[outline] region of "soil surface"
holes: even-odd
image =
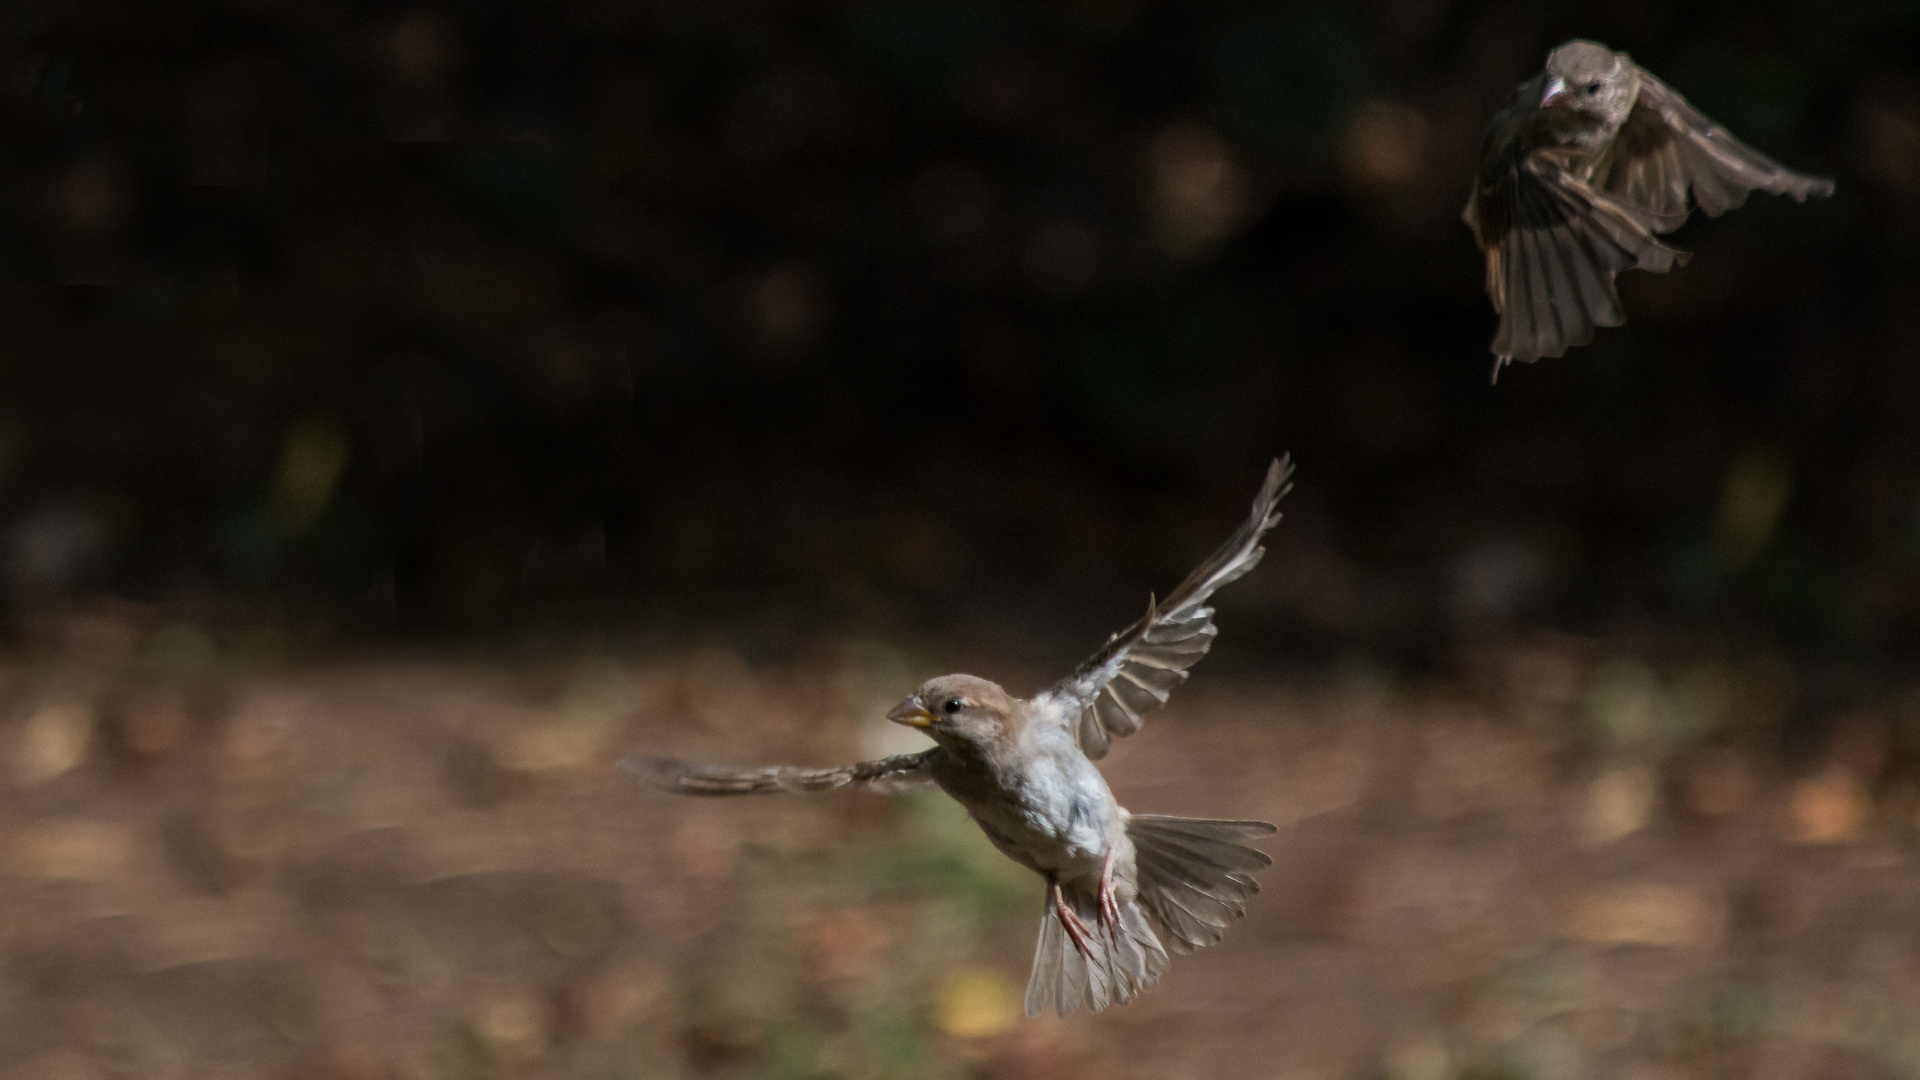
[[[1177,959],[1162,985],[1132,1005],[1064,1020],[1018,1016],[1041,883],[997,854],[940,795],[687,800],[635,788],[613,766],[633,748],[731,761],[829,763],[911,747],[918,737],[878,719],[931,666],[922,654],[873,645],[823,644],[788,665],[754,668],[724,651],[520,658],[246,662],[175,628],[128,647],[9,662],[0,821],[0,1056],[34,1080],[146,1077],[365,1080],[488,1077],[1285,1077],[1289,1078],[1876,1077],[1920,1074],[1920,873],[1913,796],[1894,767],[1884,714],[1841,718],[1829,745],[1789,767],[1713,732],[1691,709],[1740,709],[1754,672],[1662,668],[1573,641],[1494,651],[1472,689],[1400,684],[1360,669],[1309,687],[1205,670],[1105,764],[1121,800],[1137,810],[1270,819],[1281,825],[1261,894],[1219,947]],[[978,655],[968,668],[1019,677],[1021,663]]]

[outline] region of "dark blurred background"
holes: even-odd
[[[1586,632],[1650,627],[1771,635],[1809,652],[1898,659],[1920,630],[1920,305],[1914,258],[1920,194],[1920,13],[1900,4],[1217,4],[543,4],[19,3],[2,14],[7,119],[0,267],[7,601],[14,611],[100,590],[157,603],[251,604],[268,614],[396,608],[402,620],[467,628],[564,601],[614,614],[672,593],[688,601],[784,592],[802,621],[875,618],[861,603],[973,607],[985,595],[1023,604],[1059,576],[1176,575],[1249,494],[1267,457],[1291,449],[1303,472],[1270,587],[1298,644],[1414,656],[1461,635],[1539,623]],[[1483,121],[1554,43],[1580,33],[1631,51],[1711,115],[1788,165],[1838,177],[1838,198],[1807,207],[1768,197],[1677,236],[1697,257],[1684,272],[1623,280],[1631,322],[1567,357],[1487,383],[1492,315],[1460,210]]]
[[[1920,871],[1920,4],[1880,3],[774,3],[9,0],[0,7],[0,757],[0,1016],[0,1051],[48,1078],[287,1075],[320,1080],[494,1076],[1143,1075],[1497,1077],[1920,1076],[1914,914]],[[1272,455],[1291,451],[1301,471],[1265,565],[1223,599],[1223,645],[1146,749],[1115,752],[1116,787],[1149,809],[1281,818],[1280,866],[1254,920],[1143,1003],[1077,1027],[1011,1023],[1038,893],[937,804],[673,805],[624,789],[608,764],[628,746],[809,762],[896,748],[875,718],[923,676],[968,666],[1027,691],[1062,672],[1232,529]],[[1768,196],[1678,232],[1689,267],[1621,279],[1630,325],[1488,385],[1494,317],[1461,210],[1485,118],[1568,36],[1621,47],[1763,153],[1838,181],[1836,198],[1804,206]]]

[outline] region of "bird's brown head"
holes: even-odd
[[[1638,69],[1627,57],[1593,41],[1572,40],[1554,49],[1547,58],[1541,107],[1563,107],[1585,115],[1610,127],[1616,127],[1625,120],[1632,108],[1639,89]]]
[[[1019,737],[1023,716],[1019,702],[994,682],[967,675],[946,675],[926,681],[887,715],[889,720],[923,730],[943,745],[989,746]]]

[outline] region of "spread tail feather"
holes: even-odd
[[[1219,942],[1230,922],[1244,914],[1245,900],[1260,890],[1251,875],[1272,863],[1269,856],[1241,842],[1275,834],[1276,827],[1266,822],[1132,815],[1126,827],[1135,847],[1137,897],[1120,902],[1117,927],[1101,921],[1097,882],[1062,883],[1057,893],[1050,888],[1025,998],[1025,1013],[1033,1018],[1052,1006],[1065,1018],[1083,1006],[1094,1012],[1125,1002],[1156,985],[1169,965],[1168,949],[1182,953]],[[1059,902],[1064,902],[1086,934],[1084,951],[1061,916]]]
[[[1219,942],[1229,924],[1244,914],[1246,900],[1260,890],[1251,874],[1272,864],[1269,856],[1240,842],[1275,834],[1276,827],[1266,822],[1189,818],[1135,814],[1128,820],[1128,831],[1136,850],[1138,902],[1165,932],[1168,946],[1180,954]]]
[[[1063,1018],[1084,1006],[1095,1013],[1113,1004],[1122,1004],[1157,984],[1169,964],[1168,956],[1138,903],[1131,900],[1119,904],[1120,924],[1111,928],[1100,921],[1097,885],[1090,883],[1062,884],[1059,893],[1088,932],[1089,956],[1070,938],[1056,905],[1054,890],[1050,889],[1025,999],[1026,1016],[1036,1017],[1052,1004]]]

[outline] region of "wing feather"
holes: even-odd
[[[1617,136],[1608,161],[1596,173],[1599,188],[1658,219],[1653,231],[1667,233],[1683,224],[1693,204],[1714,217],[1743,204],[1754,189],[1789,196],[1799,201],[1833,194],[1833,180],[1794,172],[1749,146],[1693,107],[1675,90],[1642,69],[1639,98]]]
[[[1113,738],[1129,736],[1140,729],[1143,716],[1165,704],[1173,690],[1187,679],[1191,666],[1207,653],[1217,632],[1207,602],[1214,592],[1251,571],[1263,557],[1262,537],[1281,519],[1277,504],[1289,489],[1293,469],[1289,459],[1273,461],[1248,517],[1235,533],[1162,602],[1150,602],[1147,614],[1114,636],[1072,674],[1037,697],[1035,704],[1057,703],[1062,720],[1074,733],[1082,751],[1095,760],[1105,755]]]
[[[1630,206],[1576,178],[1552,150],[1531,153],[1508,168],[1487,173],[1476,192],[1474,217],[1485,231],[1477,235],[1488,253],[1489,293],[1501,318],[1491,347],[1502,363],[1563,355],[1566,349],[1590,342],[1596,327],[1620,325],[1625,320],[1613,279],[1620,271],[1637,268],[1660,273],[1684,262],[1687,254],[1660,241],[1654,234],[1665,219]]]
[[[675,793],[700,796],[727,796],[786,792],[807,793],[857,787],[876,792],[896,792],[932,785],[930,769],[939,748],[832,768],[781,766],[746,768],[636,755],[621,761],[620,768],[649,785]]]

